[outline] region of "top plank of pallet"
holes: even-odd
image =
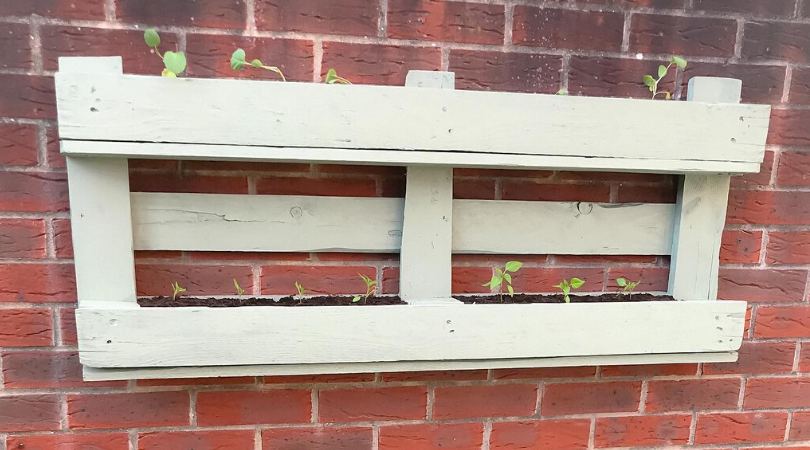
[[[755,172],[763,158],[770,106],[633,100],[624,99],[428,89],[364,85],[340,86],[320,84],[218,79],[179,79],[126,75],[59,73],[56,77],[60,137],[65,140],[182,144],[200,144],[164,157],[219,159],[228,157],[228,146],[258,146],[251,159],[280,160],[274,147],[282,147],[283,160],[313,160],[312,152],[304,152],[297,158],[293,148],[356,150],[373,150],[392,154],[418,153],[420,162],[427,164],[444,161],[448,153],[482,159],[481,166],[489,166],[485,158],[497,154],[503,159],[539,158],[537,164],[559,158],[620,160],[613,167],[626,163],[636,171],[683,172],[677,168],[686,165],[692,171]],[[200,145],[223,146],[220,151],[197,155]],[[575,162],[553,162],[550,167],[578,167]],[[128,157],[162,157],[152,154],[128,153]],[[363,163],[365,158],[349,158],[349,162]],[[95,155],[106,155],[97,146]]]

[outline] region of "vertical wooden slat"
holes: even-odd
[[[452,209],[453,185],[453,171],[452,167],[426,166],[408,166],[407,175],[400,270],[400,296],[410,303],[440,299],[449,299],[451,294]],[[454,89],[454,73],[445,72],[409,71],[406,80],[406,86],[440,89]]]
[[[67,157],[67,165],[73,244],[79,304],[90,301],[123,302],[136,302],[136,296],[130,198],[127,159],[121,158]],[[60,72],[94,73],[102,72],[122,73],[121,58],[60,58]]]
[[[669,293],[679,300],[717,300],[719,257],[722,234],[725,224],[730,178],[728,174],[699,174],[683,176],[679,183],[669,283]],[[741,80],[722,78],[696,77],[689,81],[687,100],[712,103],[739,103],[741,99]]]

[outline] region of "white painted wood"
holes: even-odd
[[[331,363],[401,361],[475,360],[665,353],[731,352],[740,347],[745,318],[746,302],[720,301],[585,304],[483,305],[410,305],[404,306],[287,308],[283,307],[97,309],[86,307],[76,310],[82,363],[91,367],[161,367]],[[360,345],[346,345],[358,341],[358,335],[367,336]]]
[[[450,298],[452,277],[451,268],[453,225],[453,168],[445,166],[407,166],[403,230],[400,255],[400,295],[402,299],[412,304]],[[444,89],[454,89],[454,74],[446,74],[439,72],[409,72],[405,86]]]
[[[169,193],[132,193],[132,214],[135,249],[140,250],[232,251],[276,251],[280,252],[337,251],[395,253],[400,251],[404,201],[396,198],[353,198]],[[452,253],[556,254],[614,254],[667,255],[671,251],[675,204],[593,204],[589,203],[465,200],[453,200]]]
[[[291,365],[216,366],[194,367],[112,368],[97,368],[85,366],[83,372],[85,381],[98,381],[142,379],[196,378],[250,376],[274,376],[389,372],[518,368],[629,365],[735,362],[738,357],[737,352],[709,352],[698,353],[653,354],[542,358],[448,361],[412,361]]]
[[[708,172],[715,173],[759,173],[760,162],[712,161],[701,161],[677,159],[643,159],[595,157],[534,155],[508,155],[479,153],[349,149],[345,148],[270,147],[256,146],[150,143],[75,141],[62,141],[62,153],[78,156],[111,156],[132,158],[237,161],[306,162],[342,164],[408,166],[419,165],[439,165],[466,168],[539,169],[679,174]]]
[[[68,140],[101,140],[299,147],[416,150],[447,152],[521,154],[639,159],[758,162],[763,158],[770,108],[765,105],[721,105],[692,102],[658,102],[624,99],[361,85],[338,86],[315,83],[283,83],[247,80],[169,78],[126,75],[56,73],[60,136]],[[677,130],[678,138],[661,131],[661,118],[666,118],[667,130]]]
[[[717,298],[717,294],[721,240],[725,222],[730,184],[730,174],[687,174],[680,180],[675,219],[674,237],[669,282],[669,292],[678,300],[713,300]],[[690,81],[689,95],[692,101],[710,101],[728,103],[739,102],[741,97],[741,81],[731,79],[713,79],[702,78]]]
[[[123,73],[123,68],[122,57],[118,56],[111,56],[109,57],[58,57],[58,64],[59,72],[82,73],[114,73],[119,74]]]
[[[115,158],[80,158],[67,156],[68,182],[77,291],[79,304],[89,301],[124,302],[135,302],[136,296],[128,172],[127,160]],[[121,58],[84,58],[81,65],[70,59],[60,61],[61,72],[76,71],[112,72],[121,70]]]

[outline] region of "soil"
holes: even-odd
[[[179,297],[175,299],[165,296],[158,297],[138,298],[138,304],[143,307],[229,307],[252,306],[278,306],[287,307],[310,306],[361,306],[402,305],[407,304],[397,296],[381,296],[369,297],[367,301],[352,302],[353,296],[321,296],[305,297],[300,299],[290,296],[277,299],[248,297],[242,298],[205,298]],[[565,303],[563,295],[559,294],[548,295],[530,294],[515,294],[514,296],[504,295],[457,295],[453,297],[467,304],[520,304],[543,303]],[[621,293],[606,293],[589,295],[570,295],[571,303],[596,303],[674,301],[673,297],[666,295],[657,295],[638,293],[631,296]]]

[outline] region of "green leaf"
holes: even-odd
[[[245,59],[246,55],[244,50],[240,48],[234,51],[231,57],[230,63],[233,70],[242,70],[246,63]]]
[[[552,287],[557,288],[563,290],[564,288],[564,286],[561,282],[560,284],[552,286]]]
[[[576,278],[572,278],[570,281],[570,285],[575,289],[577,289],[581,287],[584,283],[586,281]]]
[[[513,282],[512,281],[512,278],[510,274],[509,273],[505,273],[503,276],[504,279],[509,283]]]
[[[262,62],[258,59],[254,59],[251,61],[251,65],[254,67],[255,67],[259,68],[263,66]]]
[[[164,68],[161,74],[162,77],[176,78],[177,75],[173,72],[168,69]]]
[[[678,68],[685,69],[687,66],[687,62],[686,60],[682,58],[677,56],[673,56],[671,60],[671,62],[675,64]]]
[[[333,84],[338,81],[338,77],[335,69],[334,68],[330,68],[327,72],[325,79],[326,84]]]
[[[522,267],[522,263],[518,261],[508,261],[505,266],[505,270],[509,272],[513,272],[513,273],[517,271]]]
[[[512,286],[510,285],[508,285],[507,288],[508,291],[510,296],[514,296],[514,290]]]
[[[167,51],[164,55],[164,64],[167,69],[176,74],[182,73],[186,68],[186,58],[184,52],[175,52]]]
[[[569,93],[567,89],[563,88],[556,93],[556,95],[565,96],[569,95]]]
[[[665,98],[666,100],[670,100],[672,97],[670,92],[665,92]]]
[[[499,276],[503,276],[504,275],[504,271],[503,270],[499,268],[495,268],[496,271]]]
[[[648,86],[652,90],[656,83],[655,79],[650,75],[644,75],[643,80],[644,84]]]
[[[494,284],[492,284],[492,287],[495,288],[499,287],[502,283],[503,282],[503,278],[499,277],[495,277],[494,280]]]
[[[616,283],[617,281],[618,286],[623,287],[627,286],[627,280],[624,278],[617,278]]]
[[[161,40],[159,35],[153,28],[147,28],[144,33],[144,40],[147,45],[154,48],[159,46]]]
[[[362,296],[358,295],[353,297],[352,302],[353,303],[359,302],[361,300]]]
[[[664,78],[662,77],[666,76],[668,69],[664,66],[659,64],[658,73],[659,78]]]
[[[640,282],[631,282],[628,284],[628,288],[629,290],[633,290],[639,283]]]

